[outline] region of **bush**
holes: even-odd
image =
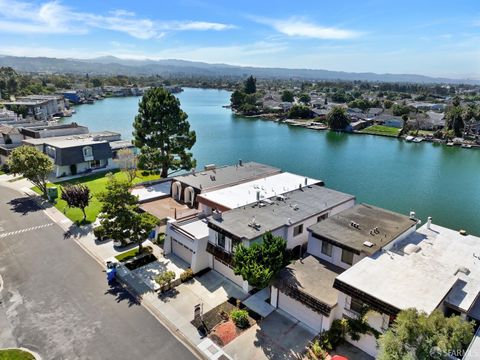
[[[185,282],[188,281],[193,278],[193,272],[191,268],[187,268],[180,276],[181,282]]]
[[[9,173],[10,171],[8,166],[9,165],[5,163],[1,165],[0,170],[5,173]]]
[[[232,319],[236,326],[242,329],[248,327],[249,323],[248,317],[248,313],[246,310],[242,310],[238,309],[239,310],[233,310],[230,314],[231,319]]]
[[[95,227],[93,230],[94,235],[97,239],[101,240],[106,236],[106,232],[104,227],[102,225]]]
[[[311,352],[314,356],[314,359],[318,359],[322,360],[327,359],[328,355],[328,352],[323,348],[318,339],[316,339],[312,344],[310,348]]]
[[[166,285],[169,285],[171,281],[173,281],[175,278],[175,272],[170,270],[162,273],[155,278],[155,281],[162,287]]]

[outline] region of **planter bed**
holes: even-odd
[[[125,262],[125,266],[131,271],[148,264],[157,260],[157,259],[154,254],[149,253],[151,254],[142,255],[132,260]]]

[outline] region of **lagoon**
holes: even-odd
[[[197,142],[192,150],[200,168],[207,164],[233,164],[239,160],[260,162],[279,167],[284,170],[323,180],[329,188],[356,195],[358,202],[364,202],[406,214],[413,210],[423,222],[431,215],[434,223],[455,229],[464,229],[480,237],[480,150],[450,147],[429,143],[407,143],[401,140],[369,135],[360,135],[310,130],[264,120],[239,117],[232,114],[231,110],[221,107],[229,103],[230,92],[222,90],[186,88],[184,92],[177,94],[183,109],[189,116],[191,127],[197,134]],[[88,126],[92,131],[109,130],[121,132],[124,139],[131,138],[133,120],[138,108],[139,97],[101,99],[93,105],[78,105],[71,121]]]

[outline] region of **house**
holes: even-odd
[[[107,131],[106,132],[92,133],[80,135],[69,136],[51,137],[36,139],[27,139],[23,140],[24,145],[33,146],[43,152],[51,158],[54,165],[54,177],[60,177],[85,173],[100,169],[116,168],[112,160],[113,155],[109,141],[120,140],[120,134]]]
[[[351,130],[354,131],[358,131],[363,129],[373,124],[373,121],[371,120],[357,120],[355,121],[350,123]]]
[[[216,190],[199,194],[196,198],[198,202],[198,208],[201,212],[200,217],[193,219],[187,219],[183,221],[168,220],[166,232],[164,250],[166,254],[173,253],[189,264],[195,273],[209,266],[209,255],[206,250],[209,232],[208,221],[203,220],[214,213],[225,212],[242,206],[246,206],[297,189],[314,185],[323,185],[322,181],[309,178],[286,172],[269,176]]]
[[[360,204],[342,211],[309,227],[308,244],[307,250],[308,256],[288,266],[279,273],[271,287],[271,305],[281,309],[294,317],[316,332],[324,331],[329,329],[333,320],[344,317],[345,300],[334,286],[335,280],[346,269],[353,267],[363,258],[383,252],[415,231],[417,220],[409,217],[365,204]]]
[[[43,138],[65,136],[81,135],[89,133],[89,129],[85,126],[81,126],[75,123],[71,123],[67,124],[43,125],[33,125],[24,126],[20,127],[20,133],[26,137],[24,138]]]
[[[0,144],[21,144],[22,140],[23,140],[23,136],[18,128],[10,125],[0,125]]]
[[[366,113],[367,118],[369,118],[370,119],[380,115],[385,110],[382,108],[369,108],[367,112]]]
[[[300,255],[305,247],[308,237],[306,229],[310,226],[354,205],[355,201],[354,196],[335,191],[318,185],[311,185],[279,195],[264,199],[251,205],[243,206],[223,213],[219,212],[215,213],[208,219],[209,237],[206,251],[210,254],[209,266],[241,287],[247,292],[251,288],[241,277],[234,275],[232,268],[233,247],[241,243],[246,246],[261,241],[264,234],[270,231],[273,235],[283,237],[287,243],[287,248],[292,250],[292,253]]]
[[[388,126],[389,127],[402,128],[404,123],[404,121],[401,116],[397,116],[386,114],[380,114],[374,118],[374,122],[380,125]]]
[[[83,97],[80,91],[76,90],[65,90],[57,93],[60,95],[61,95],[72,104],[81,104],[83,100]]]
[[[17,121],[21,119],[21,116],[20,116],[13,111],[9,110],[5,108],[0,108],[0,122],[2,123],[5,121]]]
[[[382,333],[386,331],[399,312],[408,308],[414,308],[429,314],[438,309],[448,316],[454,314],[458,315],[467,320],[480,320],[480,269],[478,265],[478,246],[480,238],[432,224],[430,219],[425,225],[401,241],[397,242],[389,249],[372,255],[363,259],[354,266],[344,272],[335,279],[334,286],[339,292],[339,305],[343,310],[345,316],[358,316],[358,308],[366,305],[370,310],[368,317],[369,324]],[[364,334],[359,341],[349,341],[374,357],[377,352],[375,337]]]
[[[191,173],[174,177],[172,183],[171,196],[178,201],[182,201],[192,207],[198,207],[197,195],[253,180],[280,173],[281,169],[253,162],[242,163],[241,159],[237,165],[217,167],[214,164],[205,166],[204,171],[192,171]]]
[[[18,97],[15,101],[7,101],[2,103],[8,108],[12,106],[19,107],[26,107],[27,116],[30,116],[37,120],[51,120],[55,115],[63,113],[66,107],[65,102],[63,96],[59,95],[30,95],[26,96]]]
[[[441,113],[433,111],[428,111],[422,116],[421,114],[417,115],[417,119],[416,122],[418,122],[419,128],[423,130],[439,130],[444,128],[445,124],[445,118],[443,113]]]
[[[464,133],[464,138],[468,138],[476,140],[477,143],[480,144],[480,121],[474,121],[465,124]]]

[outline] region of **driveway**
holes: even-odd
[[[174,359],[194,359],[193,355],[134,298],[120,286],[108,286],[105,274],[99,264],[83,251],[73,239],[64,236],[64,231],[47,216],[33,201],[14,190],[0,186],[0,271],[4,287],[0,294],[0,346],[19,346],[28,348],[40,354],[43,359],[160,359],[163,353]]]
[[[302,353],[310,341],[314,338],[315,334],[301,323],[281,310],[276,310],[267,317],[249,329],[225,347],[224,351],[235,360],[264,359],[300,359]]]

